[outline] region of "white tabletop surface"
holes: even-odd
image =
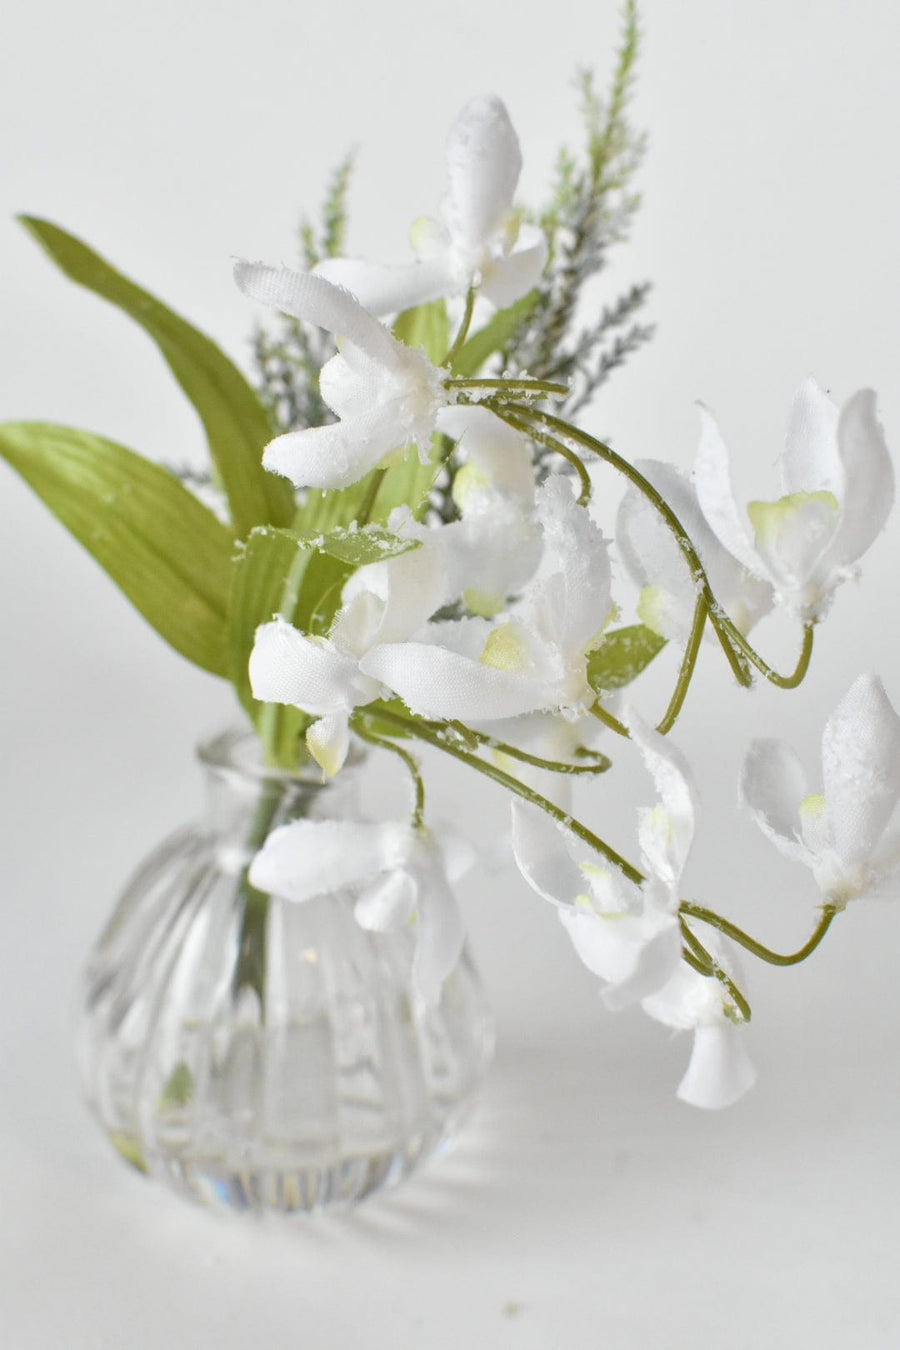
[[[3,1350],[437,1350],[894,1350],[900,1340],[900,1073],[896,906],[848,911],[812,962],[795,971],[747,969],[755,1016],[748,1040],[761,1077],[748,1099],[723,1114],[696,1113],[674,1099],[689,1044],[634,1012],[611,1017],[550,910],[508,872],[479,874],[463,893],[464,910],[499,1023],[497,1061],[454,1152],[345,1219],[323,1216],[270,1225],[207,1214],[130,1172],[111,1152],[81,1105],[72,1055],[78,972],[118,888],[144,852],[198,808],[193,741],[233,718],[229,694],[167,653],[11,474],[1,473],[0,821],[4,862],[0,994],[0,1345]],[[231,254],[288,259],[297,211],[316,207],[326,174],[352,142],[362,142],[352,240],[357,251],[402,259],[407,221],[435,206],[442,187],[441,138],[462,100],[491,87],[506,96],[524,144],[526,197],[540,198],[556,145],[578,135],[568,79],[579,61],[608,69],[615,9],[566,0],[531,18],[523,5],[467,0],[448,6],[393,0],[364,8],[259,0],[254,5],[11,1],[2,64],[0,418],[39,417],[90,427],[167,460],[199,459],[200,433],[147,342],[118,315],[62,281],[11,222],[13,211],[42,212],[79,233],[241,355],[250,315],[228,280]],[[655,278],[656,342],[615,381],[591,424],[631,454],[690,461],[696,438],[695,396],[713,404],[738,454],[738,477],[748,496],[766,496],[792,388],[811,370],[840,398],[873,384],[893,446],[900,445],[897,86],[900,10],[888,0],[810,4],[646,0],[637,119],[651,128],[644,216],[611,281]],[[784,950],[803,942],[812,911],[809,876],[774,855],[735,810],[736,768],[751,735],[788,735],[813,763],[823,719],[860,669],[877,669],[900,707],[896,597],[900,533],[895,519],[821,633],[809,684],[797,695],[736,693],[710,652],[675,737],[692,755],[705,805],[687,884]],[[488,844],[507,818],[499,794],[431,765],[435,812],[470,820]],[[625,840],[642,776],[621,752],[597,821]]]

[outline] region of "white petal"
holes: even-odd
[[[410,830],[404,826],[344,821],[299,820],[278,828],[271,833],[251,864],[248,877],[252,885],[265,893],[300,902],[372,880],[380,873],[400,865],[410,846]]]
[[[406,444],[407,437],[390,412],[376,407],[366,416],[286,433],[276,438],[266,446],[262,462],[266,469],[289,479],[295,486],[327,489],[350,486],[361,478],[392,450]]]
[[[827,722],[823,733],[822,754],[825,800],[835,846],[845,864],[864,862],[871,857],[900,796],[900,718],[894,710],[879,679],[873,675],[864,674],[858,677]]]
[[[235,279],[240,289],[249,297],[261,303],[281,310],[351,341],[383,365],[395,367],[402,355],[403,347],[373,315],[369,313],[350,292],[312,273],[301,273],[285,267],[277,268],[265,264],[238,261],[234,269]]]
[[[445,255],[401,266],[387,266],[356,259],[336,258],[324,260],[316,265],[313,273],[349,290],[371,314],[379,316],[397,313],[451,295],[454,289],[454,279]]]
[[[546,265],[548,254],[547,242],[543,232],[532,227],[523,227],[520,231],[518,247],[506,256],[500,257],[486,264],[482,270],[482,283],[478,293],[499,308],[505,308],[523,297],[535,287],[540,279]]]
[[[540,808],[520,800],[514,800],[511,805],[512,823],[511,843],[515,860],[523,877],[538,894],[555,905],[574,907],[577,897],[586,890],[586,878],[568,851],[561,829]]]
[[[531,453],[527,440],[519,433],[495,416],[489,409],[474,405],[458,405],[442,409],[438,417],[438,429],[457,440],[467,461],[475,464],[484,472],[493,488],[500,492],[512,495],[529,504],[534,498],[534,470]]]
[[[474,98],[461,110],[450,133],[447,146],[449,189],[447,205],[447,222],[453,236],[466,247],[476,249],[484,245],[502,224],[511,207],[521,168],[521,156],[518,139],[503,102],[495,96]]]
[[[696,803],[691,773],[685,758],[673,744],[647,725],[631,708],[624,716],[632,738],[640,750],[646,766],[652,776],[663,811],[641,817],[640,839],[642,850],[654,874],[671,886],[676,886],[686,863],[693,839]]]
[[[536,576],[525,599],[529,620],[545,640],[555,643],[563,655],[570,658],[580,657],[598,641],[611,613],[611,574],[608,544],[584,507],[577,505],[569,478],[552,473],[539,488],[537,496],[537,514],[544,534],[544,554]]]
[[[604,1003],[612,1010],[619,1010],[656,992],[669,981],[681,958],[681,940],[678,920],[673,916],[666,918],[655,932],[648,932],[641,916],[593,915],[585,912],[560,910],[560,918],[581,960],[590,970],[609,983],[603,993]]]
[[[419,892],[416,948],[413,963],[413,985],[419,996],[427,1003],[436,1002],[440,995],[443,983],[456,967],[465,944],[465,930],[457,902],[440,867],[437,866],[421,875]]]
[[[364,673],[386,685],[401,697],[413,713],[428,718],[472,720],[510,717],[550,706],[550,694],[542,681],[523,673],[496,668],[434,642],[418,642],[377,645],[359,663]],[[436,624],[434,630],[456,626]]]
[[[378,695],[378,686],[360,675],[357,661],[338,652],[328,640],[309,638],[281,618],[257,628],[249,663],[249,676],[254,697],[264,702],[292,704],[316,717],[340,710],[347,711],[361,702],[367,702]]]
[[[701,434],[693,474],[698,501],[709,525],[722,544],[753,574],[759,575],[759,563],[747,529],[736,505],[731,485],[728,453],[716,423],[708,409],[700,403]]]
[[[836,565],[851,563],[860,557],[881,531],[893,505],[894,479],[891,459],[876,412],[874,391],[862,390],[851,397],[841,410],[837,436],[845,477],[839,530],[828,558]]]
[[[367,886],[358,899],[354,908],[354,917],[361,927],[369,931],[386,931],[400,927],[409,922],[415,913],[418,891],[415,881],[405,869],[399,868],[381,876],[371,885]]]
[[[828,490],[840,501],[844,477],[838,453],[838,408],[814,379],[810,377],[803,381],[795,393],[790,412],[785,446],[781,463],[784,494]]]
[[[810,794],[805,772],[794,750],[784,742],[771,739],[753,741],[745,759],[739,785],[740,797],[765,835],[786,855],[808,865],[812,859],[801,839],[800,805]]]
[[[747,1055],[741,1029],[727,1022],[696,1027],[692,1052],[687,1070],[678,1087],[677,1096],[688,1104],[705,1109],[719,1109],[732,1105],[754,1085],[758,1073]]]
[[[308,728],[306,735],[306,744],[315,761],[322,769],[326,777],[332,777],[343,767],[349,751],[350,743],[348,717],[346,712],[341,711],[322,716]]]

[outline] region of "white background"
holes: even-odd
[[[730,1113],[705,1117],[673,1100],[688,1046],[635,1014],[609,1018],[551,914],[509,874],[471,886],[463,902],[501,1027],[497,1067],[457,1154],[350,1220],[319,1219],[282,1229],[216,1221],[143,1184],[115,1160],[80,1107],[70,1048],[78,969],[119,885],[143,852],[197,808],[192,742],[232,717],[229,693],[167,651],[12,474],[0,473],[3,914],[0,968],[0,1342],[11,1350],[149,1350],[308,1346],[323,1350],[546,1350],[690,1350],[725,1342],[735,1349],[896,1346],[900,1091],[897,1063],[897,914],[891,905],[848,913],[811,963],[796,971],[751,970],[757,1090]],[[362,143],[352,194],[354,248],[401,260],[408,223],[438,203],[444,133],[466,97],[494,89],[506,98],[525,151],[522,199],[540,200],[558,144],[579,135],[570,78],[579,62],[610,70],[615,7],[559,0],[530,16],[523,4],[389,0],[358,8],[258,0],[253,5],[12,1],[0,56],[0,417],[53,419],[99,431],[159,458],[200,461],[201,432],[150,344],[126,319],[61,278],[11,219],[16,210],[47,215],[81,236],[241,357],[251,314],[229,279],[231,255],[290,260],[297,214],[316,209],[327,173],[352,143]],[[698,396],[713,406],[739,460],[738,483],[748,496],[775,496],[772,472],[792,388],[811,371],[841,400],[863,384],[877,388],[889,440],[900,445],[897,135],[900,10],[890,2],[646,0],[636,119],[651,130],[643,215],[609,286],[651,276],[658,337],[611,385],[590,423],[628,454],[691,461]],[[788,735],[814,765],[821,722],[860,669],[877,669],[899,705],[897,603],[900,527],[894,519],[819,636],[812,677],[798,694],[736,692],[710,650],[676,736],[692,755],[707,808],[688,879],[691,893],[740,917],[775,944],[799,945],[811,920],[811,881],[765,848],[735,809],[736,770],[751,735]],[[504,823],[504,802],[438,769],[436,807],[475,814],[486,839]],[[627,761],[597,795],[598,820],[628,847],[624,797],[647,786]],[[788,662],[793,637],[773,631],[773,651]]]

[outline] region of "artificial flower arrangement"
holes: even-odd
[[[683,899],[680,882],[695,831],[696,798],[686,760],[670,739],[707,632],[741,686],[759,677],[787,690],[801,683],[834,593],[881,530],[893,502],[892,466],[869,390],[837,407],[812,379],[796,390],[781,460],[781,496],[739,507],[731,493],[727,449],[706,409],[692,475],[658,461],[632,462],[579,427],[576,415],[613,369],[651,333],[635,318],[648,289],[638,285],[582,328],[577,303],[613,243],[624,237],[637,201],[628,187],[642,147],[624,117],[636,46],[636,12],[630,3],[611,95],[602,103],[585,77],[586,157],[560,156],[552,205],[537,215],[515,209],[520,143],[499,97],[467,102],[450,131],[443,213],[413,227],[414,262],[394,268],[341,256],[348,163],[334,176],[321,233],[303,229],[304,270],[239,261],[235,281],[250,299],[281,312],[279,331],[257,331],[258,391],[207,338],[56,226],[27,217],[23,222],[66,274],[134,317],[155,341],[206,428],[212,467],[208,481],[196,484],[98,436],[53,425],[12,423],[0,427],[0,451],[173,647],[209,673],[232,681],[268,764],[292,771],[314,762],[328,779],[340,774],[356,739],[396,755],[410,775],[413,803],[407,821],[296,820],[272,831],[249,869],[252,888],[301,903],[336,888],[354,889],[358,924],[375,931],[416,923],[415,990],[428,1001],[456,963],[463,939],[442,836],[428,828],[423,778],[411,746],[420,741],[502,786],[512,797],[512,851],[525,882],[555,907],[579,957],[600,979],[610,1008],[638,1003],[657,1021],[695,1034],[679,1097],[701,1108],[734,1103],[755,1079],[743,1042],[750,1011],[736,948],[781,966],[809,956],[849,900],[897,887],[900,850],[891,818],[900,793],[900,720],[875,676],[861,675],[825,724],[820,777],[811,785],[791,748],[767,739],[751,746],[740,783],[745,804],[776,847],[811,870],[821,898],[810,939],[794,954],[775,953],[707,906]],[[546,781],[602,776],[612,767],[601,741],[642,756],[656,793],[637,813],[637,856],[623,856]],[[667,643],[680,644],[682,659],[668,705],[654,725],[637,708],[627,689]],[[754,624],[775,607],[788,611],[800,628],[795,670],[776,673],[749,640]],[[591,514],[595,465],[626,484],[612,546]],[[613,556],[640,588],[635,621],[625,624],[613,588]]]

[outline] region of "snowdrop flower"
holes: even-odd
[[[722,985],[716,978],[703,976],[682,961],[663,989],[642,999],[642,1008],[652,1018],[676,1030],[694,1030],[692,1052],[687,1069],[677,1088],[677,1096],[688,1104],[705,1109],[722,1109],[735,1103],[754,1085],[758,1073],[746,1052],[743,1027],[736,1025]],[[715,961],[732,978],[739,974],[729,946],[715,934],[704,934],[704,945]]]
[[[760,828],[784,854],[809,866],[827,904],[840,909],[853,898],[887,896],[900,894],[900,827],[889,824],[900,795],[900,720],[877,677],[866,673],[858,677],[825,724],[821,751],[823,792],[811,791],[798,757],[788,745],[776,740],[758,740],[751,746],[742,773],[741,794]]]
[[[471,285],[478,285],[479,294],[501,308],[509,305],[535,287],[546,262],[548,245],[541,229],[520,223],[511,207],[522,164],[519,143],[503,102],[495,96],[475,98],[463,107],[451,131],[447,147],[448,192],[443,209],[443,222],[423,218],[413,227],[412,242],[420,260],[407,266],[387,267],[353,259],[329,259],[317,264],[316,273],[349,288],[373,314],[395,313],[439,298],[465,295]]]
[[[429,624],[408,643],[384,644],[372,649],[360,663],[360,670],[394,690],[417,716],[484,722],[559,707],[576,717],[594,697],[586,678],[586,656],[600,640],[611,613],[609,556],[605,540],[584,509],[576,504],[568,478],[552,475],[537,492],[536,516],[541,528],[541,561],[518,602],[503,621],[494,624],[481,617]]]
[[[303,819],[274,829],[250,866],[249,882],[262,892],[300,903],[352,887],[357,894],[354,915],[364,929],[383,932],[415,921],[415,950],[412,975],[414,992],[426,1002],[438,1001],[444,979],[454,971],[464,944],[463,924],[450,884],[451,877],[460,875],[471,861],[471,850],[445,847],[430,832],[398,822],[384,823]]]
[[[432,436],[440,410],[450,401],[440,373],[421,350],[413,350],[398,341],[351,294],[321,277],[257,263],[237,262],[234,275],[241,290],[251,298],[330,331],[342,339],[339,353],[327,361],[320,374],[321,396],[340,420],[332,424],[290,432],[275,438],[265,449],[263,463],[267,469],[290,479],[296,487],[341,488],[356,482],[392,452],[416,445],[421,463],[429,463]]]
[[[296,706],[317,719],[309,728],[305,738],[311,754],[327,776],[333,776],[344,765],[349,749],[349,717],[354,708],[372,701],[380,695],[380,685],[359,671],[359,657],[366,647],[377,619],[364,599],[342,613],[327,638],[303,634],[280,616],[257,628],[249,663],[249,678],[254,697],[262,701]]]
[[[623,561],[633,580],[642,588],[636,612],[643,623],[664,638],[685,641],[691,628],[697,596],[696,587],[673,534],[644,495],[630,487],[618,512],[616,539]],[[658,461],[638,461],[635,466],[666,500],[681,523],[700,557],[717,600],[744,636],[771,607],[774,599],[771,583],[758,578],[724,548],[702,514],[692,481],[674,466]]]
[[[865,389],[856,393],[839,410],[812,378],[803,381],[794,397],[781,464],[783,494],[776,502],[753,501],[747,507],[751,531],[741,518],[730,485],[727,452],[711,414],[701,407],[702,428],[696,467],[697,496],[706,519],[719,540],[750,573],[773,584],[778,599],[808,623],[824,617],[839,582],[854,574],[853,566],[880,533],[893,502],[893,473],[889,454],[876,416],[874,392]]]
[[[610,1008],[619,1008],[663,989],[681,964],[681,937],[678,913],[680,880],[693,838],[695,805],[689,772],[677,750],[631,714],[628,725],[655,783],[659,801],[639,813],[639,839],[645,880],[641,885],[628,879],[611,864],[598,865],[595,856],[580,852],[572,837],[537,807],[514,800],[512,842],[516,863],[531,888],[558,907],[559,916],[582,962],[605,982],[604,999]]]

